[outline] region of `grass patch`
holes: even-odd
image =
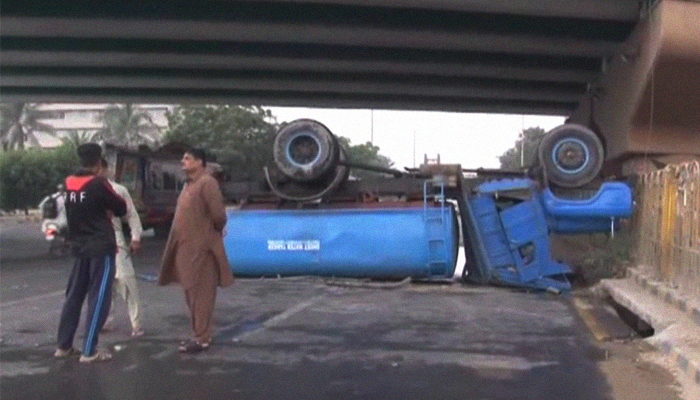
[[[569,235],[552,235],[552,253],[554,258],[566,263],[571,266],[576,275],[576,283],[585,286],[591,286],[603,279],[624,277],[628,266],[633,265],[635,244],[631,232],[622,231],[617,233],[614,238],[605,233]]]

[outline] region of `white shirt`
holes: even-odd
[[[128,248],[122,229],[122,221],[127,222],[130,228],[132,240],[140,241],[142,230],[141,222],[131,197],[126,187],[111,180],[109,181],[116,193],[120,195],[125,201],[127,205],[127,213],[122,217],[112,217],[112,223],[116,236],[117,246],[122,249]]]

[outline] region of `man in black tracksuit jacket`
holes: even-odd
[[[61,314],[58,330],[58,344],[55,357],[64,358],[77,353],[73,348],[73,339],[79,323],[82,306],[87,295],[88,301],[83,352],[80,362],[104,361],[112,357],[109,352],[97,349],[98,335],[103,326],[108,315],[111,302],[111,289],[115,274],[115,256],[117,248],[111,221],[111,215],[119,217],[126,213],[126,202],[112,188],[106,178],[97,175],[100,171],[101,147],[93,142],[79,146],[78,151],[82,168],[75,174],[66,178],[66,198],[65,202],[68,225],[68,238],[73,247],[74,262],[67,286],[66,297]]]

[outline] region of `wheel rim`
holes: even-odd
[[[590,153],[585,143],[578,139],[573,138],[569,138],[557,143],[551,154],[552,161],[557,170],[567,174],[576,174],[584,170],[590,161]]]
[[[300,167],[311,165],[319,159],[321,154],[320,150],[321,146],[318,140],[313,136],[303,133],[299,133],[290,140],[287,149],[287,159],[294,165]]]

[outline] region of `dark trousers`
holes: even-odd
[[[76,258],[67,285],[65,302],[61,314],[58,330],[58,348],[66,350],[73,346],[73,339],[79,323],[83,304],[87,295],[88,307],[85,325],[85,332],[83,354],[91,357],[96,351],[99,333],[103,326],[109,313],[111,301],[112,289],[115,273],[115,254],[103,256],[86,258]]]

